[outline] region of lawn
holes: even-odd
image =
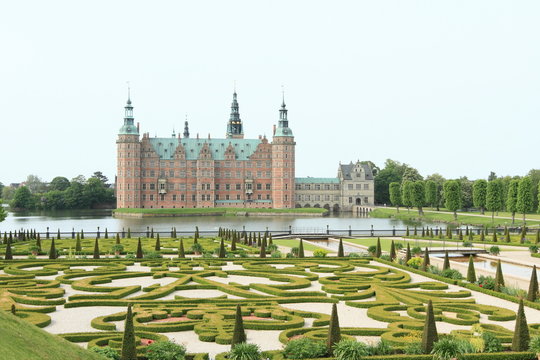
[[[405,248],[409,241],[411,248],[415,246],[426,247],[424,246],[435,247],[443,247],[443,243],[435,242],[430,244],[427,242],[423,242],[400,240],[394,240],[395,243],[402,243]],[[372,246],[376,246],[377,242],[377,238],[361,238],[357,239],[346,239],[343,241],[349,242],[368,247],[374,245]],[[390,251],[391,244],[392,240],[387,238],[380,238],[381,245],[382,251]],[[445,246],[449,246],[452,244],[448,241]]]
[[[0,310],[0,343],[0,349],[2,349],[2,358],[7,359],[42,360],[103,360],[102,357],[67,341],[55,335],[50,334],[27,322],[4,311]]]
[[[299,245],[299,240],[291,239],[279,239],[277,240],[273,240],[273,243],[280,246],[284,246],[292,248],[293,247],[298,247]],[[324,248],[308,243],[304,240],[303,245],[304,249],[310,251],[314,251],[318,249],[324,249]]]
[[[467,215],[467,213],[458,213],[458,220],[455,222],[453,214],[429,212],[425,212],[423,216],[419,216],[417,209],[412,209],[408,212],[407,210],[402,208],[398,214],[395,208],[378,208],[370,213],[371,216],[377,218],[393,218],[401,220],[410,220],[412,221],[417,220],[448,223],[464,225],[493,226],[512,226],[512,222],[511,219],[504,219],[496,218],[492,220],[489,216],[484,217]],[[533,219],[529,219],[528,222],[538,226],[540,220]]]

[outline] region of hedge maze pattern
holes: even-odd
[[[237,259],[197,259],[115,260],[16,260],[0,262],[0,308],[9,311],[14,304],[18,316],[41,327],[46,327],[50,322],[49,313],[67,308],[102,306],[118,306],[118,312],[98,316],[90,322],[95,332],[63,334],[66,339],[75,342],[88,342],[88,346],[106,344],[119,349],[122,336],[114,322],[126,319],[125,308],[130,302],[133,306],[135,327],[139,341],[139,352],[144,353],[143,339],[157,340],[165,338],[168,332],[195,331],[200,341],[227,344],[231,342],[236,304],[242,304],[245,328],[255,330],[281,330],[279,340],[284,344],[293,337],[304,336],[323,340],[328,332],[329,316],[321,313],[289,309],[285,305],[300,303],[343,303],[351,307],[367,309],[367,316],[375,320],[387,323],[387,328],[362,328],[362,319],[358,319],[359,327],[342,327],[342,336],[379,336],[398,347],[403,347],[413,338],[418,338],[425,318],[425,305],[432,300],[437,321],[458,325],[469,326],[470,330],[452,330],[463,336],[472,335],[475,324],[492,333],[507,344],[512,340],[512,331],[496,323],[515,320],[515,311],[492,305],[476,303],[470,292],[462,288],[449,289],[448,284],[436,281],[413,282],[408,272],[368,259]],[[218,290],[224,295],[208,298],[185,297],[175,293],[183,290]],[[165,285],[157,283],[146,286],[137,285],[138,278],[164,279],[168,277],[172,281]],[[227,282],[228,277],[238,276],[254,278],[251,283]],[[128,278],[132,284],[127,286],[112,286],[111,281]],[[530,324],[531,335],[540,334],[540,324]],[[78,291],[67,298],[61,284]],[[132,271],[134,265],[138,266],[145,271]],[[491,321],[483,324],[482,317]],[[223,283],[211,278],[222,278]]]

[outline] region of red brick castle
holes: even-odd
[[[289,127],[285,102],[283,100],[279,113],[279,123],[274,128],[271,143],[266,137],[260,136],[256,139],[245,139],[236,92],[234,92],[230,116],[227,126],[226,138],[222,139],[191,137],[187,122],[182,136],[173,133],[171,137],[159,138],[151,138],[148,133],[139,134],[139,125],[134,124],[133,108],[129,95],[125,109],[124,125],[120,128],[117,143],[117,178],[116,187],[118,208],[199,208],[228,207],[251,208],[295,208],[295,143],[293,133]]]

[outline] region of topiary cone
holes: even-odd
[[[339,321],[336,304],[334,303],[332,307],[332,311],[330,319],[328,334],[327,339],[327,352],[329,356],[333,356],[333,349],[334,345],[338,343],[341,339],[341,335],[340,330]]]
[[[427,247],[426,246],[425,251],[422,264],[422,271],[427,271],[427,266],[430,265],[429,252]]]
[[[11,246],[11,242],[8,240],[5,253],[5,260],[12,260],[13,258],[12,250]]]
[[[445,251],[445,256],[443,266],[443,271],[449,269],[450,269],[449,256],[448,251]]]
[[[535,264],[533,267],[527,296],[527,300],[532,302],[536,301],[539,289],[539,287],[537,275],[537,269]]]
[[[136,253],[136,258],[143,258],[143,253],[142,248],[141,239],[139,236],[138,241]]]
[[[237,344],[246,342],[246,336],[244,328],[242,315],[241,308],[239,304],[237,304],[235,318],[235,322],[233,331],[233,335],[231,343],[231,348],[232,348]]]
[[[502,271],[501,263],[499,259],[498,261],[497,270],[496,269],[495,286],[495,291],[500,292],[502,287],[506,286],[505,285],[504,278]]]
[[[390,257],[391,261],[394,261],[396,257],[396,252],[394,240],[392,240],[390,250]]]
[[[157,233],[156,238],[155,247],[155,251],[160,251],[161,247],[160,242],[160,237],[159,233]]]
[[[344,253],[343,242],[341,238],[339,239],[339,243],[337,257],[341,257],[340,258],[345,256]]]
[[[100,259],[100,254],[98,241],[97,237],[95,240],[93,256],[93,259]]]
[[[225,258],[226,254],[224,243],[224,240],[222,239],[221,238],[219,252],[219,256],[217,257],[221,258]]]
[[[376,251],[375,256],[378,258],[380,258],[382,254],[382,250],[380,241],[380,237],[378,237],[377,240]]]
[[[528,326],[524,310],[523,300],[521,298],[519,305],[515,326],[512,344],[512,351],[516,351],[516,352],[528,350],[529,347],[530,337]]]
[[[410,260],[412,255],[411,254],[410,244],[408,243],[407,242],[407,247],[405,259],[405,262],[406,266],[409,260]]]
[[[304,252],[303,241],[304,240],[300,239],[299,249],[298,252],[298,256],[299,258],[303,258],[305,257]]]
[[[475,272],[474,261],[472,254],[471,256],[470,254],[469,261],[467,272],[467,281],[471,283],[475,283],[477,280]]]
[[[130,303],[128,306],[125,323],[125,327],[123,337],[121,355],[121,360],[137,360],[137,355],[135,334],[133,322],[133,317],[131,305]]]
[[[57,257],[55,245],[55,240],[56,239],[52,238],[51,246],[49,252],[49,259],[56,259]]]
[[[429,300],[427,305],[425,322],[424,325],[422,339],[422,350],[424,354],[430,354],[433,348],[433,344],[438,341],[438,337],[435,320],[432,302],[433,301]]]
[[[178,252],[178,257],[181,258],[185,258],[185,252],[183,243],[183,239],[181,238],[180,240]]]

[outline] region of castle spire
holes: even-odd
[[[132,104],[130,97],[130,88],[128,84],[128,98],[126,104],[124,108],[125,110],[124,123],[120,130],[119,134],[132,134],[137,135],[139,134],[138,129],[138,127],[134,125],[133,107]]]
[[[279,116],[279,121],[278,126],[275,133],[274,132],[274,136],[293,136],[292,130],[289,128],[288,117],[287,113],[288,113],[284,99],[284,91],[282,86],[282,103],[281,107],[279,111],[280,115]]]
[[[187,115],[186,116],[186,120],[184,124],[185,126],[184,125],[184,130],[183,134],[184,138],[189,138],[189,130],[188,126]]]
[[[226,138],[243,138],[244,135],[242,122],[240,118],[238,101],[237,100],[236,85],[233,94],[233,100],[231,106],[231,112],[229,120],[227,127],[227,131]]]

